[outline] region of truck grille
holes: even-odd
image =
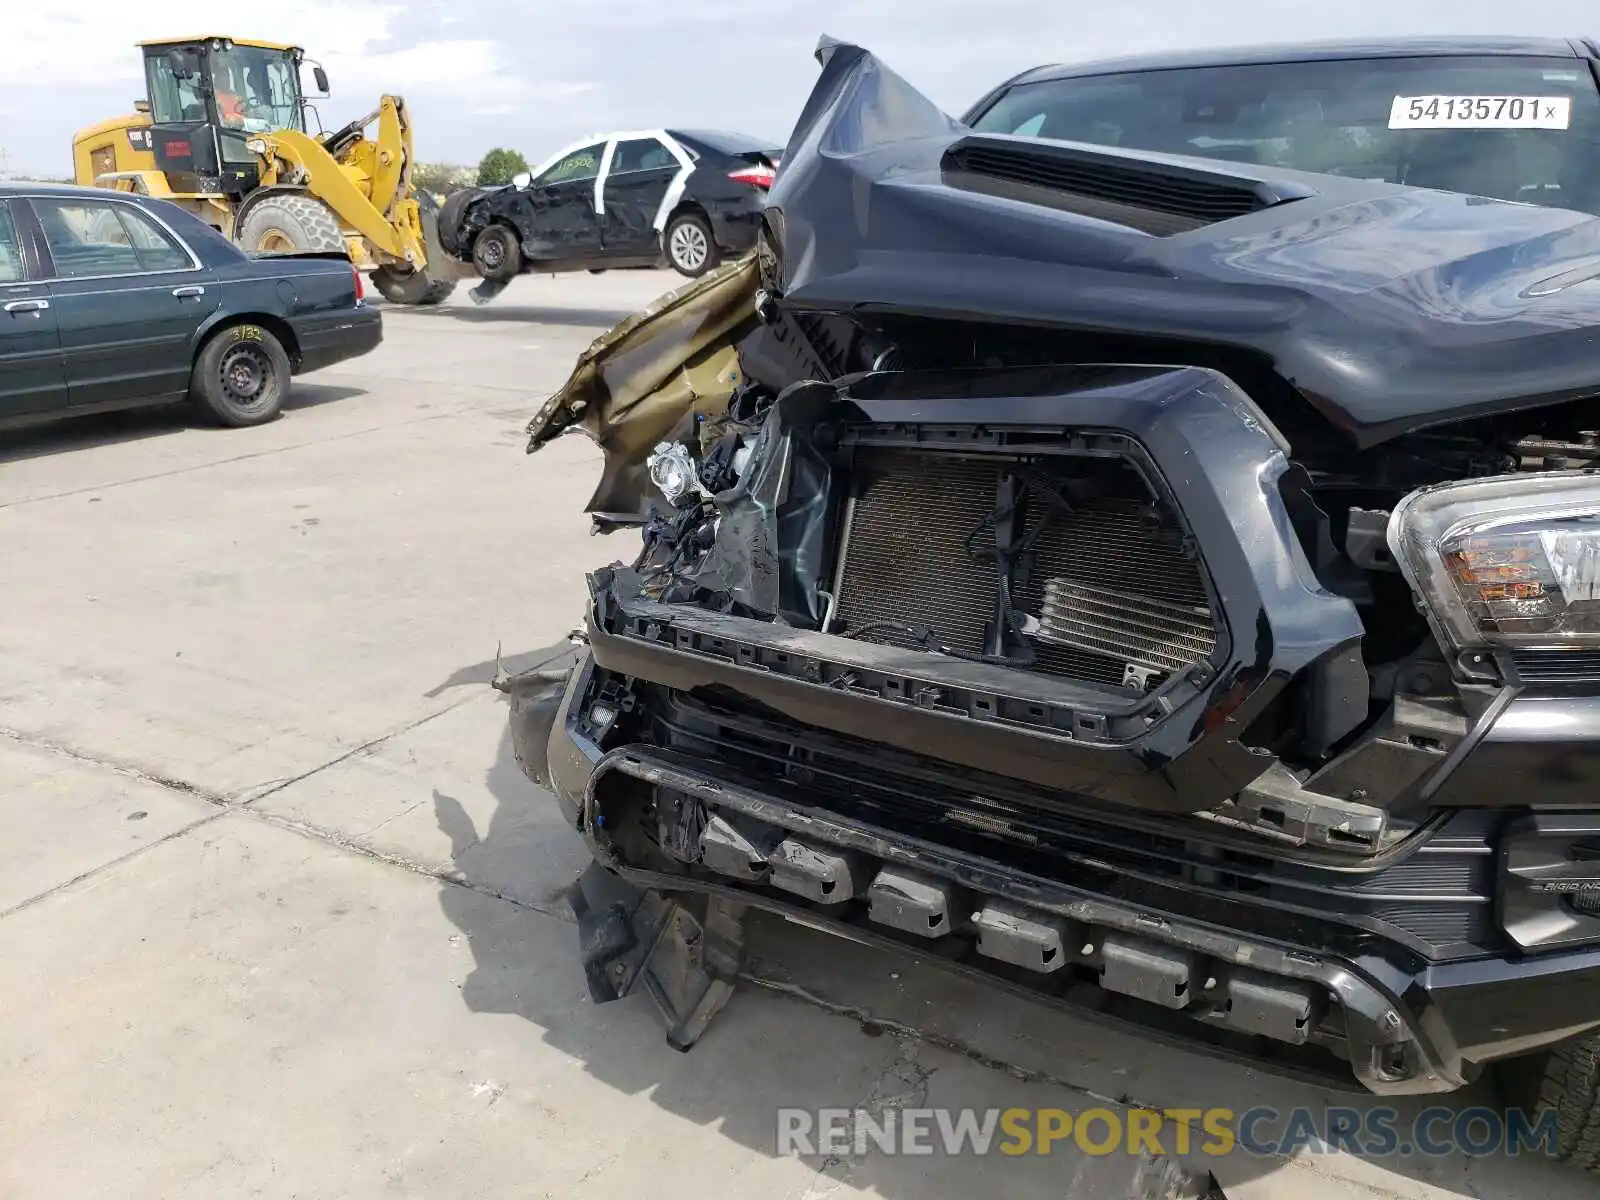
[[[1017,559],[1010,582],[1013,608],[1039,621],[1029,640],[1038,671],[1107,685],[1149,688],[1213,654],[1216,628],[1199,566],[1174,515],[1155,502],[1141,476],[1128,466],[1066,511],[1026,496],[1015,515],[1018,533],[1029,549]],[[839,631],[903,646],[918,645],[908,626],[927,630],[932,642],[970,655],[982,652],[999,603],[992,519],[998,508],[1002,476],[1018,468],[1013,461],[873,448],[857,452],[857,491],[838,590]]]

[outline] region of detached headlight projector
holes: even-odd
[[[653,483],[663,496],[674,506],[682,506],[701,492],[695,463],[686,446],[681,443],[657,443],[647,462],[647,470]]]
[[[1577,471],[1463,481],[1425,488],[1408,495],[1393,511],[1386,534],[1390,550],[1442,639],[1458,652],[1477,650],[1600,650],[1600,472]]]

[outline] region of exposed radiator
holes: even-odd
[[[1151,676],[1163,677],[1185,669],[1207,658],[1216,644],[1209,610],[1114,589],[1090,587],[1069,578],[1057,577],[1046,580],[1039,640],[1121,660],[1125,663],[1124,682],[1142,688]]]
[[[963,545],[978,524],[993,510],[1000,472],[999,463],[875,449],[858,453],[856,463],[859,492],[854,508],[840,589],[838,614],[847,632],[882,626],[873,639],[896,645],[911,644],[897,629],[911,623],[924,624],[943,643],[972,654],[982,650],[985,625],[994,617],[997,575],[991,564],[974,563]]]
[[[1215,646],[1214,624],[1198,563],[1186,550],[1182,531],[1171,514],[1156,505],[1141,477],[1130,466],[1093,496],[1064,512],[1029,497],[1016,513],[1020,536],[1033,539],[1012,574],[1012,606],[1039,622],[1029,635],[1037,671],[1117,686],[1153,687],[1171,674],[1208,658]],[[902,450],[869,449],[857,452],[857,493],[839,586],[837,631],[904,646],[915,645],[904,627],[925,626],[935,642],[966,653],[981,653],[998,604],[996,569],[983,555],[994,548],[993,532],[985,523],[997,510],[1001,477],[1016,467],[1011,461]]]

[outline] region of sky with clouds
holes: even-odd
[[[193,13],[231,10],[178,0],[34,0],[7,6],[6,70],[0,80],[0,171],[55,175],[70,174],[70,142],[74,129],[127,111],[144,89],[136,41],[210,33],[296,42],[328,68],[334,95],[319,103],[323,125],[331,130],[370,109],[384,90],[405,95],[416,121],[419,159],[473,164],[493,145],[511,145],[535,162],[574,138],[610,128],[671,125],[736,129],[782,144],[815,77],[814,46],[821,33],[869,47],[946,110],[958,114],[987,88],[1013,72],[1045,62],[1076,61],[1144,50],[1339,36],[1472,33],[1574,35],[1600,34],[1592,5],[1572,0],[1405,0],[1203,0],[1125,0],[1103,5],[1051,3],[1047,0],[378,0],[282,0],[237,9],[243,15],[232,28],[201,28]]]

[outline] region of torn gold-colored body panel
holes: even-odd
[[[636,512],[645,493],[645,459],[658,441],[690,437],[696,415],[712,422],[724,415],[733,393],[744,382],[735,347],[756,326],[757,265],[753,253],[663,296],[600,336],[579,356],[568,380],[545,404],[529,425],[529,454],[569,429],[581,429],[606,455],[602,478],[586,509],[590,512]]]

